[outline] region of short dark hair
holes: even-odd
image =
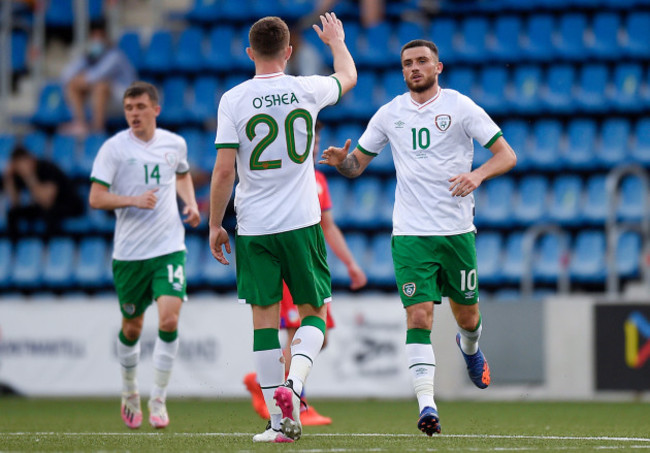
[[[33,156],[31,152],[21,144],[15,146],[10,155],[10,161],[19,160],[17,159],[26,158],[32,158]]]
[[[130,98],[141,96],[143,94],[147,94],[150,99],[154,105],[157,105],[159,101],[159,97],[158,92],[156,88],[153,84],[147,82],[141,81],[135,81],[127,88],[123,96],[123,100]]]
[[[407,42],[402,48],[400,54],[401,58],[404,52],[404,51],[411,48],[420,47],[425,47],[429,48],[436,57],[439,58],[439,54],[437,46],[434,42],[422,39],[418,39]]]
[[[255,53],[264,58],[271,58],[276,56],[289,45],[290,33],[287,24],[280,18],[276,16],[269,16],[261,19],[253,24],[249,32],[249,40],[251,47]]]

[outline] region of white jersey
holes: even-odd
[[[181,136],[162,129],[156,129],[153,139],[146,143],[140,140],[128,129],[118,133],[106,141],[99,150],[94,162],[91,175],[91,180],[109,187],[110,192],[126,196],[137,196],[151,189],[159,189],[155,194],[158,198],[156,206],[152,210],[130,207],[116,209],[116,226],[114,236],[113,258],[119,260],[142,260],[160,256],[185,249],[184,240],[185,233],[178,207],[176,185],[176,174],[189,172],[186,141]]]
[[[218,111],[218,123],[215,143],[217,148],[237,148],[236,163],[239,180],[235,193],[235,207],[237,219],[237,234],[242,235],[263,235],[288,231],[320,223],[320,213],[312,154],[314,129],[318,112],[326,106],[337,102],[341,94],[340,83],[333,77],[317,76],[297,77],[276,73],[258,76],[231,89],[222,96]]]
[[[487,148],[502,135],[499,128],[486,113],[469,98],[452,89],[439,89],[438,94],[424,104],[417,104],[408,93],[398,96],[378,110],[369,123],[358,144],[359,149],[367,154],[376,155],[390,142],[396,169],[397,180],[393,218],[393,235],[453,235],[473,231],[474,199],[472,194],[465,197],[452,196],[449,190],[451,177],[471,170],[473,158],[473,138]]]

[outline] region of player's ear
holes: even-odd
[[[250,60],[255,61],[255,58],[254,53],[251,47],[247,47],[246,50],[246,52]]]
[[[285,51],[285,61],[289,60],[290,56],[291,57],[293,49],[291,45],[289,45]]]
[[[444,66],[442,62],[438,62],[438,74],[442,73],[443,72],[443,68]]]

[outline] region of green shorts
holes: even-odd
[[[238,298],[243,302],[254,305],[267,306],[280,302],[283,295],[282,281],[285,281],[293,297],[294,303],[298,305],[307,303],[317,308],[331,300],[331,281],[323,233],[319,223],[312,226],[275,234],[252,236],[244,236],[236,235],[235,246]]]
[[[113,278],[121,310],[124,318],[131,319],[142,315],[150,304],[161,296],[166,295],[177,297],[184,301],[186,300],[186,286],[185,271],[186,251],[180,251],[146,260],[127,261],[113,260]]]
[[[476,304],[479,298],[475,241],[475,232],[449,236],[393,236],[391,242],[392,253],[398,290],[404,307],[422,302],[433,301],[440,304],[441,297],[448,297],[457,303],[468,305]]]

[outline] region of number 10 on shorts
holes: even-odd
[[[461,291],[471,290],[472,291],[476,289],[477,285],[477,273],[476,269],[472,269],[468,272],[467,270],[460,270],[461,284]]]

